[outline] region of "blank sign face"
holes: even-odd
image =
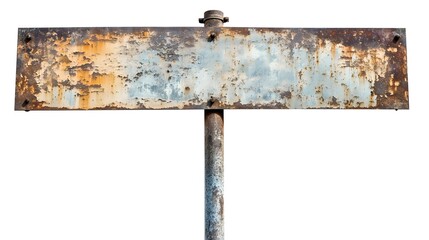
[[[405,29],[312,29],[250,28],[134,28],[55,28],[19,29],[17,63],[15,110],[63,110],[118,109],[265,109],[409,109]]]

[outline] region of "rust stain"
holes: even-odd
[[[164,109],[215,108],[408,108],[408,87],[405,31],[401,29],[283,29],[261,28],[76,28],[72,29],[20,29],[18,46],[15,109]],[[211,98],[216,98],[216,104],[208,104]],[[211,41],[207,40],[213,33],[216,37]]]

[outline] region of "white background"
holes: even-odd
[[[0,239],[41,239],[45,240],[72,239],[204,239],[204,152],[203,111],[127,111],[13,112],[17,32],[18,27],[148,26],[202,26],[197,22],[206,9],[221,9],[231,20],[224,26],[283,27],[407,27],[407,35],[410,99],[411,109],[407,111],[352,110],[348,111],[286,110],[225,110],[225,238],[230,239],[378,239],[429,239],[429,167],[428,138],[429,134],[428,97],[428,15],[422,1],[317,1],[182,1],[76,1],[23,1],[2,2],[0,49]]]

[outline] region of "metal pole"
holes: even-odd
[[[224,141],[224,126],[223,109],[205,110],[205,193],[205,240],[224,240],[224,200],[223,196],[224,190],[224,153],[223,149]],[[204,13],[204,18],[199,19],[199,23],[204,23],[204,27],[222,27],[224,22],[228,22],[229,18],[223,17],[223,12],[216,10],[209,10]],[[217,36],[211,36],[213,39]]]

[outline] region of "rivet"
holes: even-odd
[[[20,106],[25,107],[31,102],[27,99],[25,99],[22,104],[22,105]]]
[[[400,39],[400,35],[396,34],[395,35],[392,41],[394,44],[398,43],[398,42]]]
[[[211,32],[208,39],[208,42],[211,42],[215,40],[217,36],[218,35],[214,32]]]
[[[29,35],[26,35],[25,39],[24,37],[24,42],[27,43],[29,43],[32,39],[31,35],[27,34]]]

